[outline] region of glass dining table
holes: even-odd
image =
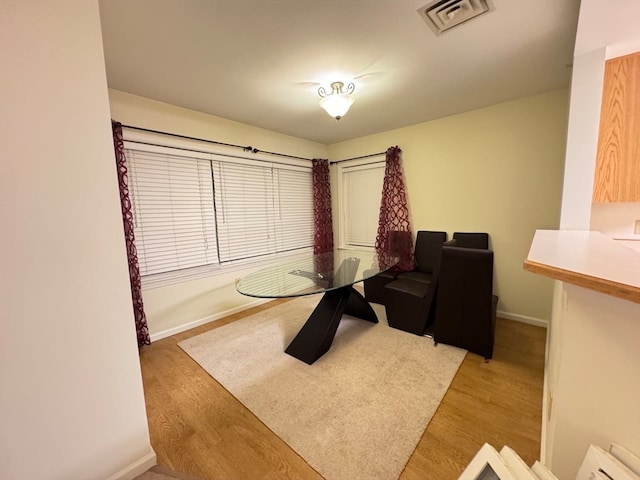
[[[331,252],[319,254],[310,254],[285,261],[249,274],[241,279],[236,286],[238,292],[247,296],[262,298],[288,298],[322,293],[323,296],[294,339],[285,350],[286,353],[310,365],[324,355],[330,348],[341,320],[344,314],[374,323],[379,323],[374,310],[364,297],[353,285],[390,268],[397,263],[398,258],[387,254],[384,258],[379,257],[371,250],[351,250],[339,249]]]

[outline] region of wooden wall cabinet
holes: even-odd
[[[605,71],[594,184],[593,203],[628,202],[640,202],[640,51],[632,54],[608,60],[605,64]]]

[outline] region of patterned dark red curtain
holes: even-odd
[[[313,197],[314,205],[314,253],[324,253],[333,250],[333,239],[332,216],[329,165],[327,159],[312,159],[312,166]]]
[[[132,298],[138,346],[148,345],[151,343],[144,309],[141,291],[141,279],[135,242],[133,217],[129,195],[127,172],[127,164],[124,149],[122,126],[119,122],[112,121],[112,127],[115,155],[119,184],[122,214],[126,244]]]
[[[413,249],[412,231],[410,223],[408,204],[402,167],[400,159],[401,148],[395,146],[388,149],[386,153],[385,170],[377,235],[375,249],[381,267],[387,267],[391,262],[392,257],[399,256],[399,261],[392,269],[400,271],[408,271],[413,269],[415,264]]]
[[[329,165],[328,160],[324,159],[312,159],[312,175],[314,210],[314,243],[315,265],[316,273],[322,274],[324,278],[332,277],[333,273],[333,247],[334,249],[333,237],[331,199]]]

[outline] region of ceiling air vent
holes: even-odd
[[[440,35],[444,32],[473,18],[495,9],[490,0],[436,0],[418,9],[419,14],[436,35]]]

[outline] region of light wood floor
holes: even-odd
[[[206,480],[261,479],[318,479],[322,477],[178,347],[177,343],[187,338],[221,326],[282,302],[278,300],[156,342],[141,350],[141,363],[151,441],[160,465]],[[513,448],[530,465],[539,457],[540,445],[545,329],[498,318],[493,361],[485,363],[480,356],[468,353],[442,402],[422,437],[400,478],[404,480],[455,480],[483,443],[487,442],[499,449],[506,444]]]

